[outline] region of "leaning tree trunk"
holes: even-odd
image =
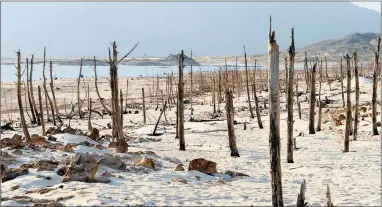
[[[97,76],[96,63],[96,59],[94,55],[94,69],[95,83],[95,87],[98,98],[102,106],[107,113],[111,116],[111,111],[108,109],[103,101],[103,99],[101,97],[99,92],[97,78],[98,80]]]
[[[359,115],[358,117],[359,109],[359,98],[360,94],[359,83],[359,76],[358,65],[358,61],[357,50],[355,50],[354,55],[354,62],[355,76],[356,94],[355,114],[354,125],[353,140],[356,141],[357,139],[358,127]]]
[[[26,88],[27,87],[26,91],[27,91],[28,100],[32,116],[32,120],[31,122],[32,124],[36,124],[37,122],[36,116],[37,116],[39,115],[35,114],[34,106],[31,99],[30,88],[29,70],[29,61],[27,57],[26,60],[26,69],[27,75],[26,73],[27,79],[27,84]]]
[[[225,93],[226,101],[226,107],[227,125],[228,129],[229,145],[231,153],[231,157],[240,157],[237,147],[236,142],[236,138],[234,128],[234,121],[233,102],[233,93],[231,89],[227,89]]]
[[[251,105],[250,96],[249,88],[248,73],[247,62],[247,58],[245,49],[245,45],[244,47],[244,56],[246,75],[246,85],[247,93],[248,103],[250,114],[250,118],[252,118],[253,120],[254,116]]]
[[[271,31],[271,25],[270,25],[268,45],[268,57],[269,79],[269,105],[270,135],[269,139],[270,153],[271,177],[272,195],[272,203],[274,207],[283,207],[282,184],[282,177],[280,161],[280,131],[279,127],[280,119],[280,113],[279,90],[279,47],[275,39],[275,31]]]
[[[315,62],[312,68],[310,79],[311,86],[310,87],[310,98],[309,102],[310,106],[309,111],[310,111],[309,118],[309,134],[315,134],[314,124],[315,114],[315,100],[316,102],[315,94],[315,90],[316,72],[317,62]]]
[[[184,96],[184,92],[183,73],[183,69],[184,65],[183,65],[185,57],[182,49],[179,59],[179,73],[178,92],[178,105],[179,105],[178,109],[179,109],[177,114],[178,118],[178,126],[179,140],[180,149],[178,150],[185,151],[185,147],[184,130],[184,104],[183,100]]]
[[[31,138],[29,133],[25,118],[24,113],[22,101],[21,92],[21,76],[22,78],[21,69],[21,54],[19,50],[17,53],[18,62],[17,60],[17,94],[18,104],[20,116],[20,120],[25,138],[27,142],[29,142]]]
[[[256,115],[258,123],[259,128],[262,129],[263,129],[263,125],[262,123],[260,111],[259,107],[257,94],[256,91],[256,69],[257,71],[256,66],[257,64],[255,59],[255,63],[254,80],[253,87],[255,103],[256,111]],[[261,74],[260,75],[261,77]]]
[[[306,93],[308,93],[309,89],[310,81],[310,77],[308,67],[307,52],[305,52],[304,65],[305,76],[306,80],[306,84],[307,88],[306,89]]]
[[[377,41],[378,41],[377,49],[376,53],[374,50],[374,64],[373,79],[373,83],[372,102],[372,119],[373,135],[379,135],[377,127],[377,123],[376,114],[377,113],[376,108],[377,91],[378,79],[380,69],[379,63],[380,45],[381,41],[381,37],[379,37]]]
[[[34,96],[33,89],[33,65],[34,55],[32,55],[31,60],[31,68],[29,76],[30,83],[29,88],[30,86],[31,99],[33,106],[33,108],[35,112],[37,124],[39,127],[41,124],[41,122],[40,117],[42,117],[37,114],[39,114],[38,111]]]
[[[45,123],[43,113],[43,106],[41,92],[41,88],[42,87],[38,86],[38,97],[39,101],[40,113],[40,117],[42,129],[42,135],[45,136],[46,134],[45,127]]]
[[[54,110],[55,110],[51,99],[48,93],[48,92],[46,84],[46,79],[47,79],[45,75],[45,66],[46,60],[45,62],[46,54],[46,49],[44,46],[44,53],[43,70],[43,86],[45,94],[46,94],[46,98],[48,99],[50,108],[51,110],[53,121],[53,125],[56,126],[55,114]]]
[[[50,80],[51,78],[50,86],[52,93],[53,103],[56,115],[57,115],[58,118],[59,116],[59,110],[58,108],[56,99],[54,89],[53,75],[52,72],[53,68],[52,67],[52,61],[50,61]]]
[[[288,77],[287,86],[287,103],[288,109],[287,107],[288,112],[287,121],[287,161],[289,163],[293,163],[293,121],[293,89],[294,69],[294,62],[296,51],[295,53],[294,38],[294,28],[292,28],[291,32],[292,36],[291,45],[288,52],[289,54],[289,65],[287,79]]]
[[[352,119],[351,106],[351,93],[350,95],[351,89],[351,73],[350,62],[351,58],[347,53],[345,57],[347,64],[347,109],[346,122],[345,135],[344,148],[344,152],[349,152],[349,138]]]

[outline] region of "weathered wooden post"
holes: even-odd
[[[316,102],[315,93],[315,88],[316,74],[316,70],[318,59],[317,57],[317,61],[314,64],[312,68],[310,80],[311,85],[310,88],[310,98],[309,102],[310,106],[309,112],[310,110],[309,119],[309,134],[315,134],[314,124],[315,112],[315,100]]]
[[[245,49],[245,45],[244,48],[244,58],[245,64],[246,80],[246,85],[247,93],[248,103],[250,114],[250,118],[254,119],[254,116],[251,105],[250,96],[249,86],[248,73],[247,62],[247,58]]]
[[[22,102],[21,89],[21,79],[22,75],[21,70],[21,56],[20,49],[17,53],[17,96],[19,111],[20,116],[20,120],[22,127],[23,133],[27,142],[29,142],[31,138],[29,133],[24,114],[23,106]]]
[[[289,65],[287,77],[287,104],[288,108],[287,125],[287,162],[289,163],[293,163],[293,121],[293,90],[294,68],[294,62],[296,51],[295,53],[294,36],[294,28],[292,28],[291,33],[291,44],[288,51],[289,55]]]
[[[228,129],[229,145],[231,153],[231,157],[240,157],[238,150],[237,151],[236,138],[234,128],[234,122],[233,103],[233,94],[231,89],[227,89],[226,92],[226,107],[227,125]]]
[[[256,71],[257,61],[255,58],[255,62],[254,79],[253,87],[255,103],[256,111],[256,115],[258,123],[259,128],[262,129],[263,129],[263,125],[261,120],[261,116],[259,107],[257,94],[256,91],[256,81],[255,83],[256,77]]]
[[[184,95],[184,85],[183,78],[184,58],[185,60],[184,54],[182,49],[180,56],[179,57],[179,72],[178,91],[178,102],[179,108],[177,116],[179,117],[178,120],[178,126],[179,140],[180,142],[179,143],[180,147],[179,150],[183,151],[187,150],[185,148],[184,128],[184,101],[183,103]]]
[[[374,50],[374,48],[373,47],[374,54],[374,62],[373,79],[373,83],[372,102],[372,119],[373,135],[379,135],[377,126],[377,122],[376,115],[377,115],[376,106],[377,93],[378,77],[380,72],[380,68],[379,61],[380,51],[381,37],[378,37],[377,42],[377,51]]]
[[[41,92],[41,88],[42,87],[38,86],[38,93],[39,99],[40,113],[40,117],[42,129],[42,135],[45,136],[46,134],[45,127],[45,123],[43,113],[43,106]]]
[[[351,74],[350,61],[352,58],[347,54],[343,57],[346,59],[347,65],[347,109],[346,122],[345,135],[344,148],[344,152],[349,152],[349,140],[350,130],[352,120],[351,105],[351,93],[350,95],[351,89]]]
[[[144,88],[142,88],[142,103],[143,117],[143,123],[146,124],[146,112],[145,101],[145,97]]]
[[[279,47],[276,42],[275,35],[275,31],[271,31],[271,17],[270,20],[269,36],[268,45],[268,57],[269,79],[269,105],[270,135],[269,139],[270,153],[271,175],[272,195],[272,203],[274,207],[283,207],[282,184],[282,177],[280,161],[280,133],[279,128],[280,118],[279,87]]]
[[[354,125],[353,140],[355,141],[357,140],[359,115],[358,116],[359,110],[359,98],[360,94],[359,81],[359,76],[358,63],[358,59],[357,50],[355,49],[353,57],[354,57],[354,62],[355,76],[356,94],[355,114]]]

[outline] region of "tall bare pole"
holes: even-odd
[[[288,77],[287,94],[287,105],[288,109],[287,126],[288,124],[287,131],[287,162],[289,163],[293,163],[293,121],[293,93],[294,65],[295,57],[296,51],[295,53],[294,36],[294,28],[292,28],[291,31],[291,44],[288,51],[289,55],[289,65],[287,79]]]
[[[347,65],[347,109],[346,122],[345,135],[344,148],[344,152],[349,152],[349,136],[351,132],[352,113],[351,112],[351,93],[350,95],[351,89],[351,71],[350,62],[352,58],[347,54],[343,57],[346,59]]]
[[[142,101],[143,115],[143,123],[146,124],[146,114],[145,99],[145,95],[144,88],[142,88]]]
[[[259,107],[257,94],[256,89],[256,76],[257,66],[256,68],[257,64],[257,60],[255,58],[255,64],[254,77],[254,81],[253,85],[254,95],[256,111],[256,115],[258,123],[259,128],[262,129],[263,129],[263,125],[261,120],[261,116]],[[261,77],[261,74],[260,75]]]
[[[31,99],[33,106],[33,108],[35,112],[36,117],[37,125],[41,125],[41,122],[40,117],[42,117],[37,114],[39,114],[38,111],[34,96],[33,89],[33,65],[34,55],[32,55],[31,60],[31,65],[29,77],[30,83],[29,85],[30,89]]]
[[[47,79],[45,75],[46,56],[46,47],[44,47],[44,52],[43,69],[43,87],[46,98],[49,102],[49,105],[51,110],[53,121],[54,126],[56,126],[55,113],[53,103],[49,95],[46,85],[46,81]],[[49,118],[49,115],[48,116]]]
[[[343,84],[343,68],[342,61],[342,57],[341,55],[340,62],[340,72],[341,72],[340,76],[341,88],[341,92],[342,100],[343,108],[345,107],[345,103]]]
[[[233,94],[231,89],[227,89],[225,93],[226,93],[226,104],[225,109],[226,107],[227,125],[228,129],[229,145],[231,153],[231,157],[240,157],[237,147],[236,142],[236,137],[234,129],[234,121],[233,102]]]
[[[190,82],[191,86],[190,99],[191,109],[191,115],[193,115],[193,110],[194,112],[193,105],[193,72],[192,61],[193,63],[192,54],[192,49],[191,52],[191,62],[190,66],[191,74],[191,81],[190,79],[191,83]]]
[[[84,118],[83,117],[81,110],[81,105],[82,107],[80,96],[80,91],[79,86],[80,88],[80,82],[82,74],[82,63],[84,58],[85,57],[81,58],[80,63],[80,67],[79,76],[77,82],[77,98],[78,114],[80,119]]]
[[[373,83],[372,102],[372,119],[373,135],[379,135],[377,127],[377,123],[376,114],[377,113],[376,108],[377,89],[378,82],[378,78],[380,71],[379,59],[380,51],[381,37],[378,37],[377,42],[377,51],[374,50],[374,48],[373,47],[374,54],[374,62],[373,79]]]
[[[20,116],[20,120],[22,127],[24,136],[25,136],[27,142],[31,141],[30,140],[30,137],[24,114],[23,103],[22,105],[21,87],[21,79],[22,75],[21,70],[21,56],[20,49],[17,53],[17,59],[18,57],[17,64],[17,97],[19,110]]]
[[[310,106],[309,111],[309,134],[315,134],[314,124],[315,114],[315,103],[316,99],[315,95],[316,89],[315,85],[316,79],[316,69],[318,61],[318,57],[314,64],[310,73],[310,85],[311,83],[310,90],[310,98],[309,102]]]
[[[38,116],[35,112],[34,106],[31,99],[30,85],[29,72],[29,61],[27,57],[26,59],[26,69],[27,75],[26,73],[27,78],[26,76],[27,81],[25,82],[27,82],[27,86],[25,87],[27,87],[26,92],[27,92],[28,100],[32,116],[31,124],[32,122],[32,124],[36,124],[37,122],[36,116]]]
[[[269,105],[270,135],[269,139],[270,153],[271,175],[272,195],[272,203],[274,207],[283,207],[282,182],[282,177],[280,161],[280,131],[279,127],[280,119],[280,113],[279,90],[279,47],[276,41],[275,36],[275,31],[270,31],[272,30],[271,23],[271,16],[270,18],[269,36],[268,45],[268,57],[269,79]]]
[[[319,102],[318,100],[319,108],[317,126],[316,131],[321,131],[321,126],[322,110],[322,105],[321,96],[322,80],[322,75],[323,77],[322,70],[322,59],[321,57],[320,72],[320,77],[319,94]]]
[[[358,59],[357,50],[355,49],[353,57],[354,57],[354,62],[355,76],[356,94],[355,114],[354,125],[353,140],[355,141],[357,140],[359,115],[358,116],[359,110],[359,98],[360,94],[359,83],[359,76],[358,63]]]
[[[179,143],[180,147],[179,150],[183,151],[187,150],[185,148],[184,128],[184,101],[183,103],[184,95],[184,85],[183,78],[184,58],[185,60],[184,54],[182,49],[180,56],[179,57],[179,70],[178,93],[178,103],[179,107],[178,114],[177,114],[179,118],[178,119],[178,123]]]
[[[246,52],[245,47],[246,46],[242,46],[244,47],[244,59],[245,63],[246,79],[246,85],[247,93],[248,103],[250,114],[250,118],[254,119],[254,116],[251,105],[250,96],[249,84],[248,75],[247,60]]]
[[[45,127],[45,123],[43,113],[43,106],[41,92],[41,88],[42,87],[38,86],[38,96],[40,111],[40,117],[42,129],[42,135],[45,136],[46,134]]]
[[[53,70],[52,62],[50,59],[50,78],[51,82],[50,83],[50,87],[52,92],[53,104],[57,118],[59,115],[59,110],[58,108],[56,99],[54,89],[53,74],[52,70]]]

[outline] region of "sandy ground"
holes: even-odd
[[[240,157],[236,158],[230,157],[226,120],[206,122],[190,122],[190,104],[185,104],[185,131],[186,151],[179,151],[179,140],[175,139],[175,126],[168,123],[175,123],[175,108],[171,104],[171,110],[166,110],[167,123],[163,118],[158,130],[164,135],[154,137],[146,135],[151,133],[160,111],[156,109],[156,98],[147,97],[153,92],[149,87],[153,80],[145,78],[129,79],[128,103],[136,105],[139,113],[124,115],[124,133],[137,139],[130,140],[129,152],[146,151],[154,151],[159,157],[154,157],[158,170],[145,174],[140,174],[103,168],[99,172],[106,170],[114,175],[123,177],[111,177],[111,182],[106,184],[74,182],[61,183],[62,177],[53,171],[37,171],[30,168],[30,173],[0,184],[2,197],[23,196],[27,190],[63,186],[45,194],[31,193],[26,196],[53,199],[68,196],[75,196],[59,202],[65,205],[235,205],[271,206],[271,193],[269,147],[269,119],[266,108],[260,113],[265,129],[259,129],[257,119],[250,119],[246,95],[243,90],[240,97],[235,95],[234,105],[235,109],[235,119],[240,124],[234,125]],[[304,101],[307,94],[303,93],[300,99],[302,103],[302,119],[298,118],[296,107],[294,105],[294,136],[299,149],[294,151],[294,163],[286,163],[286,138],[287,126],[284,93],[280,97],[281,114],[280,119],[283,197],[285,205],[295,205],[301,182],[304,178],[307,184],[306,201],[311,205],[325,205],[326,189],[329,184],[334,205],[342,206],[347,205],[381,205],[381,153],[380,136],[372,136],[371,116],[359,122],[359,137],[357,141],[350,141],[350,153],[343,153],[344,124],[336,127],[332,119],[345,111],[342,108],[339,82],[334,82],[330,91],[327,83],[322,85],[322,100],[325,96],[338,102],[323,108],[322,131],[312,135],[308,135],[308,103]],[[251,177],[228,178],[220,174],[210,176],[194,171],[187,171],[189,160],[203,158],[216,162],[218,171],[232,170],[247,174]],[[64,98],[69,111],[69,102],[76,103],[76,80],[55,80],[56,96],[63,114],[65,110]],[[23,155],[19,155],[11,167],[16,167],[23,163],[44,159],[61,160],[76,153],[70,153],[27,150],[23,149]],[[18,118],[15,85],[12,91],[12,102],[10,91],[11,83],[3,83],[2,97],[7,98],[7,110],[3,98],[1,102],[2,120],[12,116],[13,121]],[[194,98],[194,119],[206,119],[213,109],[211,105],[211,94],[204,94]],[[361,93],[360,105],[368,108],[366,114],[370,114],[372,87],[372,82],[365,78],[360,78]],[[94,107],[97,111],[101,109],[95,92],[93,79],[87,79],[81,85],[81,97],[85,97],[85,87],[90,80],[90,96],[95,102]],[[148,125],[144,125],[141,107],[141,87],[145,87],[147,106]],[[102,98],[110,99],[110,91],[107,79],[99,79],[99,86]],[[109,116],[102,118],[93,113],[92,122],[94,127],[104,126],[111,121]],[[91,147],[77,146],[74,152],[112,153],[111,149],[99,150]],[[71,121],[71,126],[87,131],[87,119]],[[175,160],[186,167],[185,172],[173,172]],[[4,132],[1,137],[12,137],[14,133],[22,134],[21,128],[17,128],[15,132]],[[41,127],[29,126],[30,134],[41,134]],[[2,201],[1,205],[29,205],[32,203],[22,204],[9,200]],[[126,93],[126,77],[120,77],[120,88]],[[186,179],[188,184],[172,182],[171,179],[180,177]],[[268,92],[257,92],[261,103],[268,96]],[[305,91],[306,87],[303,81],[299,81],[299,91]],[[59,141],[67,142],[68,135],[57,136]],[[225,119],[224,102],[220,106],[222,112],[220,119]],[[36,177],[36,175],[51,176],[51,181]],[[111,134],[111,130],[100,130],[101,134]],[[81,137],[69,137],[73,141],[78,143]],[[157,142],[151,142],[145,138],[162,139]],[[42,81],[34,81],[34,86],[40,85]],[[353,103],[355,102],[355,93],[351,92]],[[8,113],[10,106],[13,106],[13,113]],[[247,131],[243,127],[243,122],[247,122]],[[5,149],[1,149],[11,154],[13,150]],[[160,88],[165,89],[164,79]],[[124,153],[115,156],[125,157]],[[17,184],[19,189],[12,190]],[[382,121],[379,114],[377,120]],[[82,108],[87,108],[86,102]],[[159,107],[163,106],[160,100]],[[63,124],[68,124],[66,119]]]

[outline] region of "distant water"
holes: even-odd
[[[118,75],[121,77],[137,77],[141,76],[148,77],[157,76],[155,75],[163,76],[168,73],[174,72],[175,75],[178,71],[178,66],[134,66],[120,65],[118,71]],[[58,78],[78,78],[80,66],[57,65],[53,65],[53,75]],[[14,65],[1,65],[1,74],[0,78],[2,82],[13,81],[17,81],[16,73],[16,69]],[[212,65],[210,66],[204,65],[202,66],[193,66],[193,72],[208,71],[216,71],[220,68],[225,71],[225,66],[220,66]],[[35,64],[33,72],[33,79],[38,80],[42,79],[42,64]],[[109,66],[97,66],[97,73],[98,77],[109,77]],[[93,67],[89,66],[83,66],[82,71],[82,75],[85,77],[93,77],[94,75]],[[190,72],[190,67],[187,65],[184,69],[184,73]],[[50,77],[49,70],[47,66],[46,71],[46,75],[48,79]],[[239,65],[238,67],[239,71],[244,69],[244,65]],[[280,70],[284,70],[284,66],[280,65]],[[233,68],[236,66],[228,66],[228,70]],[[253,68],[253,66],[248,66],[249,68]],[[22,65],[22,71],[24,68]],[[25,76],[24,74],[23,80]]]

